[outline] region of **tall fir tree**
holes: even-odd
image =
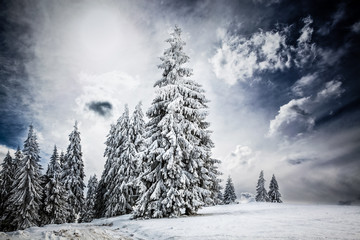
[[[280,191],[279,193],[279,187],[276,179],[274,173],[270,182],[268,195],[269,197],[269,201],[271,202],[282,203]]]
[[[77,122],[75,122],[74,129],[69,136],[69,141],[70,143],[67,149],[65,158],[66,160],[63,171],[64,171],[63,179],[66,189],[68,193],[68,197],[67,201],[69,206],[72,211],[69,215],[68,222],[74,222],[78,219],[79,215],[82,211],[84,204],[84,196],[83,192],[85,187],[84,180],[85,175],[84,172],[84,166],[82,158],[80,132],[78,131]]]
[[[87,187],[87,194],[85,204],[85,206],[82,213],[81,220],[83,222],[91,222],[95,217],[95,209],[96,193],[98,186],[98,181],[96,175],[90,176]]]
[[[54,150],[49,162],[47,171],[45,176],[46,181],[44,185],[43,202],[42,215],[43,221],[42,219],[43,224],[61,224],[66,222],[69,215],[68,207],[67,202],[67,192],[64,185],[61,180],[62,176],[62,170],[59,157],[56,146],[55,145]]]
[[[217,194],[212,194],[214,186],[214,180],[217,173],[213,168],[214,161],[211,157],[211,149],[214,145],[210,138],[209,123],[205,121],[207,114],[207,105],[208,101],[205,97],[203,88],[194,81],[188,79],[192,74],[192,69],[182,66],[189,61],[189,57],[183,52],[184,42],[181,38],[181,29],[176,26],[170,38],[165,41],[170,44],[170,48],[166,49],[161,59],[162,63],[158,66],[163,70],[162,78],[155,83],[154,87],[158,87],[157,94],[147,114],[150,120],[147,125],[148,153],[144,162],[146,171],[142,174],[140,184],[140,197],[133,217],[148,218],[175,217],[181,215],[181,209],[185,209],[186,214],[193,214],[208,201],[213,201]]]
[[[12,212],[12,225],[14,229],[24,229],[32,226],[36,226],[40,224],[39,211],[41,204],[42,197],[41,176],[41,171],[39,149],[35,132],[30,124],[28,136],[24,143],[23,158],[19,164],[15,174],[15,180],[12,187],[11,196],[9,200],[10,204],[9,212]]]
[[[0,179],[1,179],[0,184],[0,211],[1,215],[0,220],[0,230],[4,229],[7,227],[8,223],[7,214],[5,214],[6,210],[7,209],[12,206],[9,206],[9,199],[12,188],[12,185],[14,181],[14,177],[15,173],[14,169],[14,165],[12,157],[11,158],[10,153],[9,150],[3,161],[1,164]]]
[[[233,183],[231,177],[229,176],[227,180],[227,181],[224,192],[223,199],[224,204],[229,204],[234,203],[237,197],[235,193],[235,191]]]
[[[255,198],[257,202],[268,202],[269,200],[268,194],[265,188],[265,182],[263,170],[260,173],[257,185],[256,190],[257,193]]]

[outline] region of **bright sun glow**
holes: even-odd
[[[109,9],[100,9],[87,12],[84,17],[81,18],[79,28],[79,40],[80,46],[85,55],[83,56],[92,60],[96,60],[96,62],[104,62],[110,61],[115,58],[119,51],[121,45],[120,24],[120,19],[116,12]]]

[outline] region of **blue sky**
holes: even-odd
[[[215,146],[213,156],[222,160],[221,168],[224,180],[230,174],[233,178],[238,194],[243,191],[254,192],[259,172],[263,169],[268,184],[272,174],[276,175],[285,201],[336,203],[341,200],[359,201],[360,168],[359,85],[360,70],[357,65],[360,54],[360,16],[356,1],[297,1],[275,0],[211,1],[167,1],[3,1],[0,5],[0,116],[0,158],[8,151],[22,145],[29,124],[33,123],[38,133],[43,165],[47,163],[54,144],[64,151],[74,122],[78,119],[82,140],[86,175],[101,174],[105,160],[102,155],[105,147],[104,143],[111,124],[119,117],[126,102],[132,110],[139,101],[143,102],[144,112],[149,107],[155,92],[153,85],[162,75],[157,66],[164,49],[169,46],[164,42],[175,23],[183,29],[183,36],[187,44],[185,50],[190,57],[189,67],[194,69],[194,79],[203,85],[211,102],[209,107],[212,136]]]

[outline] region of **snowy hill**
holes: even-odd
[[[0,233],[0,239],[118,239],[360,239],[360,206],[312,205],[258,203],[250,203],[248,204],[224,205],[204,208],[200,210],[198,216],[188,217],[142,220],[130,220],[131,215],[127,215],[105,219],[97,219],[90,223],[78,224],[48,225],[41,228],[35,227],[20,231],[8,233]]]

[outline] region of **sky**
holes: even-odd
[[[202,85],[210,102],[208,119],[214,143],[213,156],[221,160],[222,179],[232,176],[238,196],[242,192],[254,193],[260,171],[264,170],[267,188],[273,173],[277,178],[284,202],[336,203],[343,201],[360,202],[360,70],[360,8],[356,1],[293,1],[287,0],[165,1],[96,1],[86,0],[68,1],[8,1],[0,0],[0,162],[9,150],[11,154],[18,146],[22,148],[30,123],[36,130],[41,151],[41,162],[45,170],[55,143],[59,149],[66,151],[69,135],[77,119],[80,132],[86,178],[94,174],[101,175],[105,161],[103,156],[106,137],[111,125],[122,113],[126,103],[132,112],[138,102],[142,101],[144,113],[148,109],[155,95],[154,83],[161,78],[160,57],[168,45],[165,41],[176,24],[181,27],[186,45],[184,51],[191,57],[188,66],[194,70],[193,79]]]

